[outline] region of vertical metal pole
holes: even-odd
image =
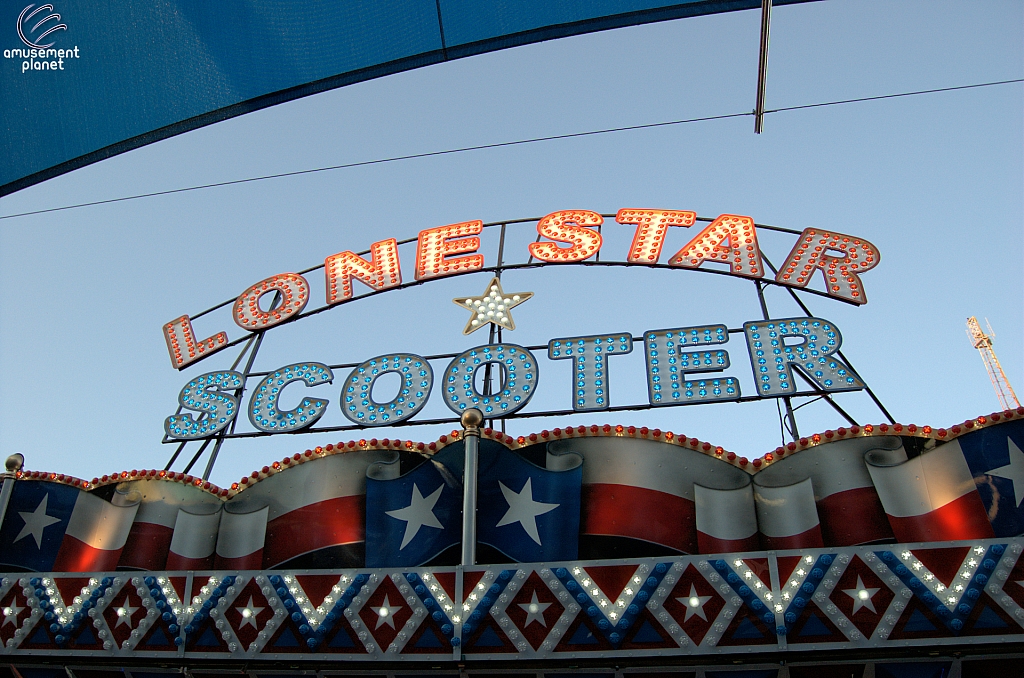
[[[0,477],[2,480],[2,485],[0,485],[0,526],[2,526],[8,505],[13,491],[15,480],[15,474],[24,466],[24,455],[17,453],[8,457],[5,463],[5,471]]]
[[[495,275],[500,279],[503,263],[503,254],[506,236],[506,228],[507,224],[502,223],[500,230],[500,235],[496,269]],[[498,344],[502,343],[502,328],[497,326],[496,334]],[[503,434],[505,431],[505,420],[503,416],[500,420],[500,429]],[[499,388],[501,375],[499,367]],[[493,428],[493,418],[490,423],[491,428]]]
[[[786,409],[786,417],[789,422],[790,433],[794,442],[800,438],[798,430],[791,398],[783,395],[782,399]],[[753,280],[755,285],[764,321],[770,320],[768,309],[763,293],[762,283],[758,280]]]
[[[462,552],[461,565],[465,567],[474,565],[476,558],[476,521],[477,499],[477,476],[480,434],[479,427],[483,420],[483,413],[473,407],[463,413],[461,420],[464,431],[463,435],[465,454],[463,486],[464,486],[462,537]]]
[[[769,40],[772,0],[762,0],[762,10],[761,33],[757,93],[757,98],[754,112],[755,120],[755,134],[761,134],[763,126],[763,118],[765,110],[765,95],[768,60]]]

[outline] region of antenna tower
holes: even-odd
[[[981,355],[987,371],[1003,410],[1019,408],[1020,404],[998,360],[993,348],[994,332],[986,318],[986,323],[988,330],[987,334],[982,330],[976,317],[973,316],[967,319],[967,333],[973,345]]]

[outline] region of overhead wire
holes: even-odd
[[[0,220],[82,208],[194,191],[345,169],[491,149],[590,136],[744,117],[755,115],[753,111],[747,112],[698,117],[577,132],[461,147],[457,148],[396,156],[293,171],[164,190],[4,215],[0,215]],[[765,110],[764,115],[769,114],[873,101],[980,88],[1024,82],[1024,78],[1012,79],[948,87],[806,104]]]

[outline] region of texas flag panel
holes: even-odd
[[[541,466],[498,444],[481,441],[478,480],[478,512],[477,535],[478,543],[492,547],[514,562],[539,562],[557,560],[577,559],[583,458],[574,452],[560,455],[547,454]]]
[[[462,455],[461,445],[458,450],[446,449],[406,473],[399,475],[399,461],[374,464],[367,469],[366,492],[366,566],[371,567],[398,566],[418,566],[428,562],[461,540],[461,515],[462,493],[461,461],[455,458]],[[458,468],[452,468],[458,460]]]
[[[124,494],[114,493],[119,505],[72,487],[43,481],[28,481],[15,484],[0,533],[0,542],[6,546],[0,553],[0,564],[17,570],[79,572],[111,570],[116,567],[138,508],[138,497],[129,500]]]
[[[0,544],[5,545],[0,551],[0,566],[18,571],[51,572],[81,490],[58,483],[23,481],[14,483],[14,489],[0,531]]]
[[[959,445],[971,471],[996,536],[1005,537],[1024,533],[1024,434],[1024,420],[1013,420],[997,426],[992,426],[962,435],[948,444]]]

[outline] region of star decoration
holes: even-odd
[[[405,530],[400,550],[404,549],[418,533],[421,527],[427,527],[443,529],[443,525],[439,521],[433,511],[443,489],[443,485],[439,486],[434,492],[427,497],[423,496],[418,486],[414,482],[410,503],[407,507],[386,512],[387,515],[406,522]]]
[[[842,591],[853,599],[853,609],[851,614],[856,614],[862,607],[868,609],[873,613],[877,613],[872,600],[873,596],[881,589],[877,588],[866,588],[860,575],[858,575],[855,589],[845,589]]]
[[[253,596],[250,595],[249,601],[245,606],[235,607],[235,610],[238,611],[241,617],[240,629],[247,625],[251,625],[255,630],[257,627],[257,616],[266,608],[255,606]]]
[[[527,613],[527,617],[523,627],[525,628],[535,621],[545,628],[547,627],[543,614],[546,609],[552,604],[550,603],[541,603],[538,598],[536,591],[533,591],[531,603],[527,603],[519,604],[519,607]]]
[[[698,596],[694,584],[691,583],[689,597],[679,597],[675,599],[686,608],[684,622],[688,621],[693,616],[698,616],[705,621],[708,621],[703,607],[713,596]]]
[[[129,597],[126,595],[124,600],[120,607],[116,608],[117,622],[115,628],[122,625],[126,625],[132,628],[132,617],[137,610],[139,609],[138,606],[131,606]]]
[[[532,486],[532,478],[528,477],[521,491],[517,493],[507,487],[499,481],[499,486],[509,508],[496,527],[519,523],[536,544],[542,545],[536,522],[536,517],[548,513],[561,505],[559,504],[538,502],[533,499]]]
[[[378,615],[378,620],[375,629],[380,628],[385,623],[393,629],[396,629],[395,614],[404,606],[398,605],[392,605],[386,593],[384,599],[380,607],[374,610]]]
[[[493,277],[483,295],[479,296],[453,299],[453,303],[474,312],[463,331],[466,336],[490,323],[509,330],[515,330],[515,325],[509,310],[533,297],[533,292],[523,292],[506,295],[502,289],[499,277]]]
[[[36,509],[31,512],[25,511],[19,512],[19,516],[26,523],[14,541],[15,543],[24,538],[30,535],[34,538],[37,548],[41,549],[41,543],[44,529],[52,524],[60,522],[60,519],[46,514],[48,498],[48,494],[46,494]]]
[[[1009,438],[1007,438],[1009,460],[1008,464],[986,472],[990,475],[1010,480],[1013,485],[1015,503],[1019,506],[1024,499],[1024,454],[1016,444]]]
[[[26,608],[17,605],[17,600],[13,600],[9,606],[5,606],[2,611],[4,616],[4,621],[2,627],[11,624],[17,627],[17,621],[19,614]]]

